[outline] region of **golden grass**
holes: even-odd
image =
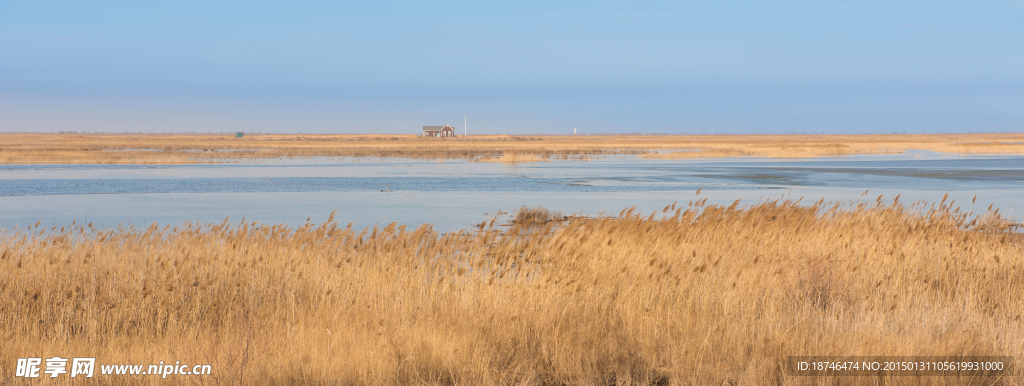
[[[509,163],[534,162],[551,161],[547,158],[542,158],[538,155],[513,153],[506,152],[500,156],[486,156],[474,159],[474,161],[481,162],[498,162]]]
[[[404,157],[430,159],[478,159],[482,161],[525,162],[553,159],[587,160],[589,156],[613,154],[639,154],[643,157],[675,159],[679,158],[747,156],[781,158],[794,158],[902,152],[909,150],[927,150],[958,154],[1024,154],[1024,133],[1009,134],[889,135],[600,135],[574,136],[475,136],[444,139],[418,137],[414,135],[247,135],[243,138],[224,135],[18,134],[0,134],[0,163],[40,163],[161,164],[227,162],[264,158],[311,157]]]
[[[811,158],[827,156],[836,156],[852,154],[863,154],[902,153],[904,150],[880,149],[874,149],[863,146],[856,148],[841,144],[799,145],[795,146],[791,145],[768,144],[770,145],[746,145],[741,147],[734,145],[722,145],[718,147],[712,147],[708,146],[680,151],[664,152],[655,152],[638,155],[641,158],[681,159],[694,158],[750,157],[775,158]]]
[[[546,224],[552,221],[567,219],[562,213],[549,210],[546,208],[538,206],[539,207],[530,208],[524,205],[517,212],[511,222],[513,224],[521,227],[525,226],[526,227]]]
[[[881,197],[877,204],[799,206],[789,202],[767,202],[747,208],[673,204],[660,213],[641,215],[627,210],[617,218],[579,219],[500,230],[483,225],[473,232],[437,233],[427,224],[411,230],[393,224],[359,231],[332,222],[295,228],[250,224],[189,225],[173,228],[99,230],[75,225],[57,230],[26,229],[0,234],[0,357],[8,381],[16,358],[45,356],[96,357],[99,363],[155,363],[162,361],[213,365],[214,377],[168,377],[168,383],[310,385],[554,385],[889,384],[981,384],[979,379],[850,377],[838,379],[796,378],[780,369],[788,355],[1007,355],[1024,360],[1024,242],[996,212],[974,217],[942,206],[884,204]],[[152,376],[96,376],[95,382],[109,384],[147,383]],[[1020,368],[1001,383],[1021,384]]]

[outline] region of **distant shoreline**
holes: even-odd
[[[0,134],[0,164],[183,164],[237,162],[243,160],[300,157],[396,157],[426,159],[458,159],[499,162],[535,162],[555,159],[585,160],[592,156],[623,154],[634,154],[641,158],[671,159],[729,157],[808,158],[862,154],[901,153],[912,150],[925,150],[953,154],[1024,155],[1024,133],[951,134],[767,135],[475,135],[441,139],[409,134],[255,134],[238,137],[221,134],[92,134],[20,133],[16,134]]]

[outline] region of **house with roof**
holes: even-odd
[[[424,137],[435,137],[440,138],[455,137],[454,130],[450,125],[445,124],[444,126],[423,126],[423,133]]]

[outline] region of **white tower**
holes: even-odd
[[[467,125],[468,119],[468,115],[464,115],[464,136],[468,136],[468,129]]]

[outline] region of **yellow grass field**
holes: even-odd
[[[504,162],[531,162],[556,158],[584,160],[589,156],[615,154],[638,154],[642,157],[676,159],[680,158],[749,156],[753,157],[798,158],[860,154],[895,153],[916,149],[958,154],[1024,154],[1024,134],[876,135],[611,135],[549,136],[531,135],[519,136],[497,135],[461,137],[448,139],[424,138],[413,135],[247,135],[241,138],[225,135],[64,134],[8,134],[0,134],[0,164],[45,164],[61,163],[82,164],[167,164],[233,162],[252,159],[292,157],[404,157],[434,159],[467,159]]]
[[[591,219],[558,216],[538,210],[524,211],[515,226],[504,228],[485,223],[469,231],[441,234],[424,225],[411,230],[393,225],[358,230],[331,221],[294,228],[247,223],[204,224],[170,228],[98,230],[85,223],[54,229],[23,229],[0,234],[0,360],[4,382],[10,381],[17,357],[96,357],[99,363],[155,363],[162,361],[212,365],[213,374],[205,377],[95,376],[100,384],[317,385],[627,385],[1024,384],[1020,368],[1000,379],[959,378],[797,377],[782,369],[788,355],[1003,355],[1024,360],[1024,241],[998,213],[965,214],[943,203],[907,205],[880,197],[876,203],[797,205],[791,202],[766,202],[748,208],[704,206],[702,201],[673,205],[660,212]]]

